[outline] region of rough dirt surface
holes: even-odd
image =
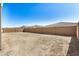
[[[71,52],[68,53],[70,54],[67,54],[69,49],[69,45],[71,41],[72,37],[64,36],[52,35],[40,34],[30,33],[24,32],[26,33],[20,32],[16,33],[16,32],[12,33],[2,33],[2,50],[0,51],[0,55],[7,56],[61,56],[70,55]]]

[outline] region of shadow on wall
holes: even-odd
[[[77,37],[72,37],[71,42],[70,42],[67,54],[67,56],[79,56],[79,41],[75,38]]]

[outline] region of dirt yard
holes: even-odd
[[[13,33],[2,33],[2,50],[0,51],[0,55],[7,56],[62,56],[69,55],[71,54],[67,54],[69,50],[70,45],[69,47],[69,45],[71,41],[72,37],[64,36],[52,35],[40,34],[30,33],[24,32],[26,33],[20,32],[16,32],[18,33],[15,32]],[[70,51],[69,53],[71,53]]]

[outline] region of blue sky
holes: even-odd
[[[31,25],[44,25],[51,24],[59,22],[77,22],[79,18],[79,4],[75,4],[71,3],[72,4],[62,3],[5,3],[3,4],[2,13],[2,27],[16,27],[24,25],[28,26]]]

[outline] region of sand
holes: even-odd
[[[12,33],[2,33],[2,50],[0,51],[0,55],[3,56],[65,56],[69,54],[67,54],[69,49],[69,45],[71,41],[72,37],[70,36],[65,36],[53,35],[39,34],[34,33],[22,32],[16,32]]]

